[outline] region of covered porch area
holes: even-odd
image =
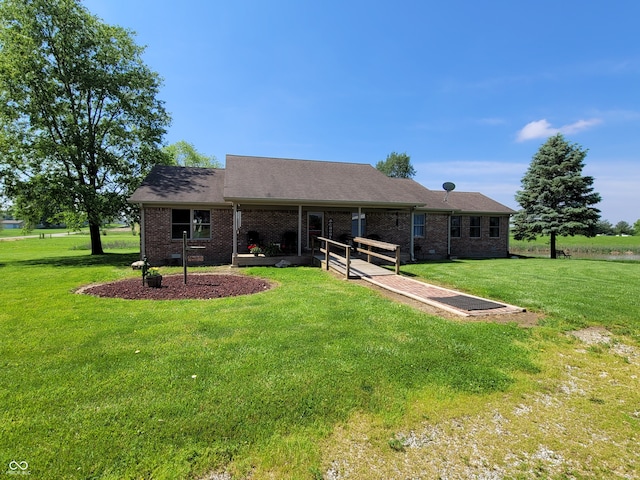
[[[313,251],[318,249],[315,240],[319,237],[324,237],[345,243],[350,243],[354,237],[370,235],[374,238],[392,240],[400,236],[407,244],[410,238],[411,210],[389,209],[376,206],[325,204],[308,204],[304,205],[251,203],[247,202],[233,203],[233,243],[232,266],[274,265],[283,260],[296,265],[308,265],[313,263]]]

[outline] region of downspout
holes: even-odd
[[[448,217],[447,239],[447,259],[451,259],[451,218],[454,212],[455,211],[451,211]]]
[[[507,218],[506,237],[507,248],[507,252],[506,253],[508,258],[510,255],[510,226],[511,222],[510,220],[512,215],[510,213]]]
[[[237,210],[238,205],[234,202],[232,207],[233,213],[233,221],[232,219],[233,227],[233,237],[232,242],[233,240],[232,251],[232,265],[237,265],[237,250],[238,228],[237,222],[238,218],[238,208]]]
[[[298,205],[298,227],[297,244],[298,242],[297,249],[297,253],[298,257],[302,257],[302,205]]]
[[[143,259],[146,255],[146,248],[145,241],[146,237],[145,230],[145,221],[144,208],[142,202],[140,205],[140,232],[141,252],[141,256]]]
[[[410,219],[411,217],[410,224],[410,256],[411,262],[415,262],[414,247],[414,230],[415,226],[414,219],[414,213],[415,207],[411,207],[410,210]]]

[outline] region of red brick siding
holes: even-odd
[[[461,219],[461,236],[458,238],[451,238],[451,255],[461,257],[495,258],[508,257],[508,230],[509,216],[500,216],[500,236],[496,238],[489,237],[489,216],[481,216],[481,237],[469,237],[470,225],[470,216],[464,215]]]
[[[366,236],[376,235],[380,237],[380,240],[389,243],[400,245],[401,254],[409,254],[410,248],[411,216],[409,212],[366,212]]]
[[[448,215],[444,214],[427,214],[425,221],[425,237],[414,237],[414,244],[417,248],[415,253],[417,259],[440,259],[447,258],[448,250],[447,240],[448,220]]]
[[[325,224],[324,232],[326,237],[336,241],[344,241],[349,239],[352,234],[352,212],[348,211],[327,211],[324,218]],[[332,232],[329,231],[329,220],[332,220],[333,225]],[[333,234],[329,237],[331,232]]]
[[[248,253],[248,248],[247,235],[249,231],[255,231],[259,233],[260,240],[263,245],[268,245],[274,243],[281,243],[283,234],[288,231],[298,232],[298,209],[293,210],[242,209],[242,224],[238,234],[238,253]],[[231,244],[231,238],[228,243]]]
[[[258,231],[263,244],[280,243],[285,232],[298,230],[298,208],[272,210],[271,209],[242,209],[242,225],[238,234],[238,253],[247,253],[247,231]],[[168,264],[173,254],[182,254],[182,239],[171,239],[171,208],[148,208],[144,209],[145,221],[145,252],[152,265]],[[500,216],[500,238],[489,238],[489,216],[481,216],[481,238],[469,238],[469,216],[462,216],[461,238],[451,238],[451,255],[462,257],[506,257],[508,253],[508,216]],[[212,229],[212,238],[205,240],[189,240],[190,245],[204,246],[204,249],[190,252],[194,255],[202,255],[205,264],[226,264],[232,261],[233,216],[231,208],[221,209],[211,209]],[[379,235],[382,241],[400,245],[403,259],[408,259],[410,251],[411,214],[407,212],[366,211],[366,235]],[[415,254],[418,259],[438,259],[447,258],[448,214],[433,214],[427,213],[424,238],[414,237],[414,245],[419,247]],[[324,234],[329,235],[329,219],[333,220],[333,239],[338,240],[342,234],[351,235],[353,212],[341,210],[324,211]],[[307,212],[323,210],[313,209],[303,209],[302,228],[302,240],[303,250],[307,249]]]
[[[145,253],[151,265],[165,265],[169,263],[173,253],[182,255],[183,244],[182,239],[171,239],[171,208],[145,207],[144,212],[145,234]],[[205,248],[188,252],[188,256],[203,256],[203,264],[226,264],[231,262],[232,252],[232,234],[233,228],[232,221],[233,215],[231,209],[211,209],[211,239],[196,239],[187,241],[190,246],[204,246]]]

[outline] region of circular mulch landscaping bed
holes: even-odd
[[[182,299],[209,299],[252,294],[262,292],[271,288],[270,283],[262,279],[240,275],[208,274],[197,274],[187,276],[187,285],[184,285],[184,275],[177,275],[163,276],[161,288],[154,288],[143,285],[140,277],[127,279],[104,284],[84,287],[77,292],[102,297],[129,299],[177,300]]]

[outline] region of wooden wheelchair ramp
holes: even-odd
[[[330,269],[350,279],[361,279],[377,286],[393,292],[462,316],[471,316],[509,314],[522,312],[526,309],[501,302],[497,302],[450,289],[440,287],[407,277],[399,274],[399,251],[397,246],[381,242],[364,239],[358,237],[354,240],[377,247],[395,247],[396,254],[395,259],[361,248],[355,249],[358,253],[366,255],[369,261],[372,256],[388,261],[395,261],[395,272],[360,258],[350,256],[350,246],[320,237],[326,244],[326,248],[320,251],[325,254],[315,257],[324,269]],[[330,244],[345,250],[345,257],[330,251]]]
[[[355,279],[395,275],[393,271],[357,258],[350,258],[349,279]],[[340,256],[331,254],[329,258],[329,268],[338,273],[346,276],[347,272],[346,263],[346,259]],[[323,268],[326,268],[325,260],[325,256],[317,256],[316,258],[320,263]]]

